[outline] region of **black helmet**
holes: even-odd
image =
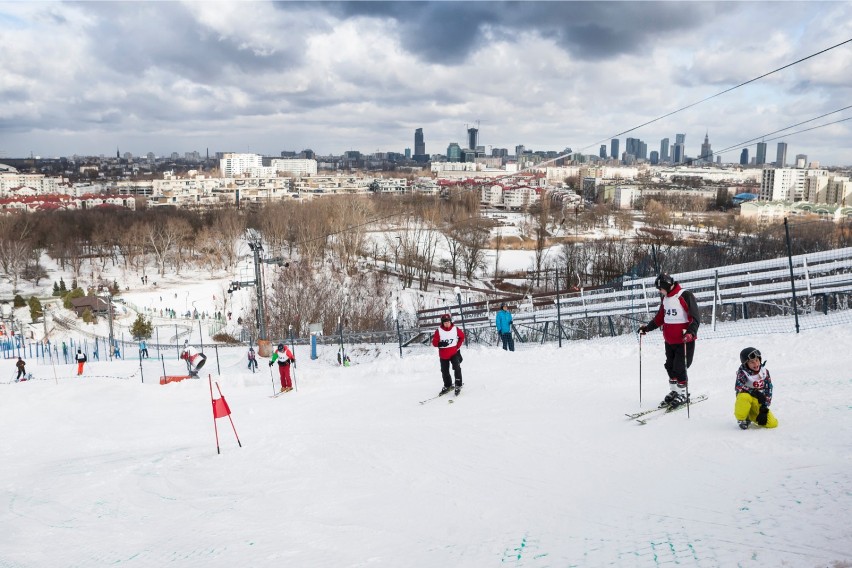
[[[655,280],[654,284],[655,288],[660,289],[667,290],[665,291],[670,292],[674,286],[675,282],[673,278],[667,273],[661,272]]]
[[[278,350],[282,350],[284,349],[284,345],[283,343],[279,343],[277,347]]]
[[[751,347],[747,347],[740,352],[740,359],[742,364],[746,364],[750,360],[756,359],[758,360],[762,360],[761,352],[757,348]]]

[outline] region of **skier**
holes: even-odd
[[[514,351],[514,344],[511,327],[513,319],[512,315],[505,303],[502,303],[499,310],[496,315],[495,320],[495,326],[502,342],[502,346],[503,350]]]
[[[696,299],[692,293],[684,289],[668,273],[660,273],[654,283],[661,295],[662,301],[659,310],[652,320],[638,329],[638,333],[642,335],[662,326],[665,348],[666,360],[664,365],[669,377],[670,391],[659,406],[669,406],[673,408],[687,402],[686,388],[688,379],[687,370],[693,359],[697,333],[700,323],[700,316]]]
[[[202,353],[196,353],[194,348],[188,344],[188,340],[185,340],[182,354],[181,354],[180,358],[185,360],[188,370],[188,374],[192,377],[198,377],[198,371],[203,367],[206,362],[206,356]]]
[[[779,422],[769,409],[771,403],[773,387],[769,372],[759,350],[752,347],[747,347],[741,351],[740,356],[741,365],[737,370],[735,385],[736,399],[734,413],[740,428],[746,430],[753,421],[759,425],[768,428],[776,428]]]
[[[147,345],[144,339],[139,342],[140,357],[149,358],[148,349],[147,350]]]
[[[271,367],[277,361],[279,370],[281,386],[280,392],[283,393],[293,390],[292,382],[290,372],[290,364],[295,362],[295,358],[291,350],[285,344],[280,343],[270,359],[269,366]]]
[[[16,377],[15,382],[19,382],[22,378],[26,380],[25,362],[19,355],[16,365],[18,372]]]
[[[439,328],[435,330],[432,340],[432,345],[439,348],[439,354],[443,386],[439,393],[439,397],[450,391],[453,387],[449,371],[451,365],[453,369],[455,382],[455,394],[458,395],[463,385],[461,369],[460,365],[463,359],[459,348],[464,343],[465,335],[463,331],[453,325],[450,314],[445,314],[440,317],[441,324]]]
[[[78,364],[77,373],[78,376],[81,376],[83,373],[84,364],[87,360],[86,355],[82,353],[81,349],[78,349],[77,353],[75,358]]]
[[[250,347],[247,355],[248,361],[248,368],[252,370],[253,374],[257,369],[257,365],[256,355],[253,347]]]

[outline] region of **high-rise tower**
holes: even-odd
[[[468,149],[476,150],[478,143],[478,129],[472,127],[467,129],[468,139]]]
[[[787,145],[785,142],[779,142],[777,145],[776,163],[776,167],[781,168],[786,167],[786,163]]]
[[[415,130],[414,141],[414,160],[419,161],[428,161],[428,158],[426,154],[424,137],[422,128],[418,128]]]
[[[701,147],[701,153],[699,159],[701,162],[712,163],[713,159],[713,154],[710,142],[709,141],[709,131],[705,136],[704,142]]]
[[[660,161],[664,162],[668,162],[670,160],[669,153],[669,138],[662,138],[661,143],[659,157],[660,155]]]
[[[756,165],[764,165],[766,162],[766,150],[767,146],[765,142],[758,142],[756,150]]]
[[[614,159],[619,159],[619,139],[611,139],[610,150],[610,157]]]

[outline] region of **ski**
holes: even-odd
[[[433,397],[421,401],[418,403],[422,405],[437,399],[445,395],[451,391],[447,391],[447,392],[439,394]]]
[[[628,417],[642,425],[646,424],[648,420],[685,408],[686,408],[687,404],[682,404],[675,407],[666,406],[641,413],[637,416],[632,415],[628,415]],[[707,399],[709,395],[701,394],[691,398],[689,404],[694,405]]]

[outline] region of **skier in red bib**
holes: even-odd
[[[691,292],[684,289],[668,273],[660,273],[654,284],[663,298],[660,307],[652,320],[638,329],[638,333],[643,334],[662,326],[666,358],[664,366],[668,374],[670,391],[659,405],[675,407],[687,402],[687,370],[693,359],[697,334],[700,323],[698,306],[695,297]]]
[[[439,354],[443,383],[443,387],[439,393],[439,397],[453,389],[449,369],[452,365],[455,382],[455,394],[458,395],[463,385],[461,368],[462,356],[459,348],[464,343],[465,335],[463,331],[453,325],[450,314],[443,314],[441,318],[441,326],[435,330],[432,340],[432,345],[439,348]]]

